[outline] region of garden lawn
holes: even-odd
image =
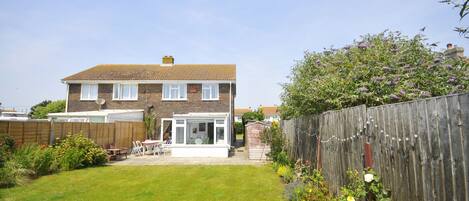
[[[282,200],[283,184],[269,166],[106,166],[63,172],[54,175],[44,176],[25,185],[8,189],[0,189],[0,200],[101,200],[110,200],[114,201],[127,200],[241,200]]]

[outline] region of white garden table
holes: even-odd
[[[154,151],[153,152],[153,155],[156,155],[157,150],[156,150],[158,147],[160,143],[161,145],[162,141],[158,140],[146,140],[141,143],[144,145],[144,151],[143,149],[144,153],[145,153],[150,150]]]

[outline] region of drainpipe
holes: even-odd
[[[69,90],[69,85],[70,84],[66,83],[67,86],[66,91],[66,100],[65,111],[67,114],[68,110],[68,104]]]
[[[229,124],[230,140],[230,146],[232,141],[233,141],[232,136],[233,138],[232,133],[232,121],[231,123],[232,119],[232,110],[231,112],[232,104],[232,83],[230,80],[230,87],[229,94],[230,92],[229,105]],[[227,140],[228,142],[228,139]]]

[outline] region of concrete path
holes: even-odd
[[[109,165],[171,165],[263,165],[268,162],[257,160],[249,160],[243,146],[235,150],[234,155],[227,158],[219,158],[201,157],[185,158],[171,157],[170,155],[157,157],[152,155],[138,156],[130,156],[126,159],[119,161],[114,161],[109,163]]]

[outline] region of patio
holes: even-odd
[[[244,147],[240,147],[235,150],[233,155],[229,157],[225,158],[213,157],[171,157],[171,154],[165,155],[156,156],[152,155],[129,155],[127,159],[123,160],[115,161],[110,162],[109,165],[114,165],[118,166],[123,165],[262,165],[267,163],[263,160],[248,160],[247,154],[244,150]]]

